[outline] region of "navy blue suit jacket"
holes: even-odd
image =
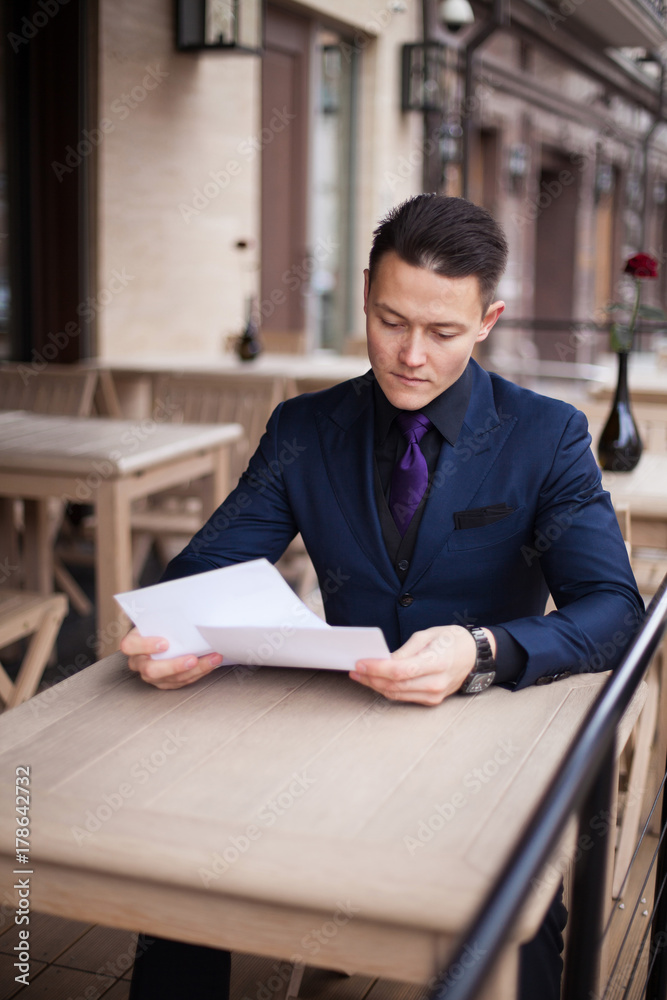
[[[584,415],[569,404],[533,393],[485,371],[472,360],[473,386],[463,426],[455,447],[444,441],[407,577],[401,585],[385,548],[374,496],[374,416],[372,374],[283,402],[274,412],[259,446],[237,487],[165,572],[168,579],[263,556],[275,562],[296,533],[300,532],[317,571],[329,624],[381,626],[390,648],[395,650],[417,630],[448,624],[502,625],[525,650],[528,664],[516,688],[565,672],[609,669],[618,662],[644,611],[608,493],[603,490]],[[544,616],[545,602],[550,591],[559,610]],[[483,509],[505,504],[512,512],[490,512]]]

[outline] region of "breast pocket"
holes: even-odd
[[[484,526],[454,530],[449,537],[447,548],[452,551],[481,549],[496,545],[526,530],[525,518],[526,506],[522,505],[506,516],[499,520]]]

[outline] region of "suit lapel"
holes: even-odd
[[[468,508],[473,498],[499,456],[506,440],[516,423],[517,417],[498,412],[494,401],[491,380],[488,374],[471,360],[473,367],[473,383],[470,401],[461,431],[454,447],[444,441],[440,454],[431,492],[427,500],[419,529],[416,545],[406,586],[414,585],[441,552],[454,529],[454,512]]]
[[[373,565],[395,587],[397,579],[385,546],[375,500],[374,487],[374,435],[373,378],[370,371],[367,376],[348,382],[348,391],[330,413],[318,412],[316,416],[324,460],[332,490],[354,537]]]

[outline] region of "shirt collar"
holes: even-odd
[[[463,423],[470,399],[472,384],[472,366],[468,365],[459,379],[424,407],[421,411],[433,424],[440,433],[451,445],[455,445]],[[395,416],[401,411],[390,403],[375,379],[374,382],[375,432],[376,445],[382,444],[386,438]]]

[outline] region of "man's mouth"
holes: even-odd
[[[428,380],[419,378],[404,374],[400,373],[392,373],[396,378],[404,384],[409,385],[418,385],[425,384]]]

